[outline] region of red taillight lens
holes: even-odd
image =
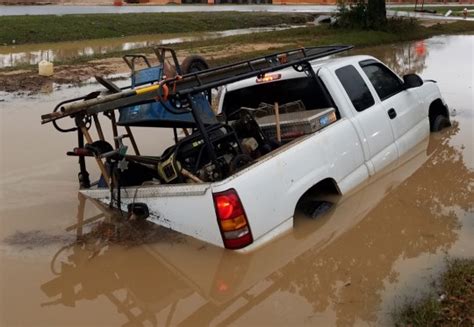
[[[219,225],[223,239],[226,248],[235,249],[241,248],[253,242],[253,240],[243,206],[238,195],[234,189],[231,189],[226,191],[213,194],[215,207]]]
[[[239,199],[236,193],[228,193],[226,194],[220,194],[215,195],[215,200],[218,216],[218,218],[222,220],[226,220],[231,218],[242,214],[242,207]]]

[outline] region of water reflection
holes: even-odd
[[[56,61],[62,61],[73,58],[123,51],[127,51],[146,48],[154,46],[165,46],[188,42],[209,40],[223,37],[273,31],[279,31],[289,29],[303,27],[298,25],[290,26],[284,26],[262,27],[228,30],[212,32],[184,34],[184,35],[173,34],[163,35],[147,35],[97,40],[92,40],[72,42],[63,42],[44,44],[32,44],[16,46],[0,46],[0,68],[13,67],[23,64],[30,64],[37,65],[41,60]]]
[[[374,322],[385,286],[399,281],[393,265],[400,259],[413,258],[425,253],[437,253],[451,247],[458,237],[459,221],[452,208],[468,212],[473,210],[472,187],[474,183],[474,172],[465,167],[461,151],[448,143],[460,129],[456,125],[441,135],[434,135],[403,160],[400,167],[370,181],[369,185],[343,200],[321,219],[312,220],[297,212],[295,230],[258,251],[245,255],[219,249],[188,238],[180,239],[173,233],[159,227],[150,230],[126,223],[112,224],[118,218],[101,206],[102,212],[88,219],[84,217],[85,199],[80,197],[77,224],[69,228],[77,230],[78,242],[59,250],[52,260],[51,267],[55,276],[40,287],[49,299],[43,306],[60,305],[74,307],[79,301],[93,301],[103,294],[115,307],[124,320],[124,325],[163,324],[196,325],[242,323],[251,316],[251,322],[280,323],[278,303],[290,303],[290,311],[285,318],[287,323],[310,324],[321,322],[325,324],[348,325],[359,321]],[[139,239],[140,246],[131,246],[130,240]]]
[[[424,71],[426,67],[425,63],[429,50],[424,39],[419,41],[397,43],[392,45],[381,47],[371,47],[352,50],[356,54],[369,54],[379,59],[389,66],[394,71],[401,76],[411,73],[420,73]]]
[[[323,312],[332,306],[336,313],[338,325],[351,325],[359,320],[371,321],[377,317],[374,310],[381,301],[384,285],[387,281],[391,284],[398,282],[398,276],[393,269],[394,263],[400,258],[407,259],[414,258],[423,253],[443,252],[449,249],[457,239],[457,231],[460,227],[456,214],[450,209],[457,206],[466,211],[473,210],[473,198],[470,189],[474,180],[474,173],[464,166],[462,152],[447,144],[450,137],[460,131],[457,126],[447,132],[441,141],[434,136],[431,140],[427,154],[431,152],[432,156],[417,169],[411,176],[396,187],[391,186],[380,203],[370,210],[360,223],[322,250],[312,249],[284,268],[282,273],[293,276],[281,288],[296,292],[309,300],[313,305],[315,312]],[[391,178],[401,181],[401,174],[410,173],[405,166],[393,172]],[[316,272],[314,276],[301,271],[298,267],[309,264],[312,271]],[[419,165],[419,157],[407,165]],[[381,190],[380,185],[371,185],[377,189]]]

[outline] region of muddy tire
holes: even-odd
[[[94,152],[98,155],[109,152],[114,150],[114,149],[111,144],[105,141],[99,140],[85,147],[89,147]]]
[[[202,56],[196,55],[192,55],[187,57],[186,57],[181,64],[181,68],[182,74],[186,74],[199,71],[208,69],[209,67],[208,63],[207,62]]]
[[[448,118],[443,115],[440,115],[436,116],[431,127],[431,131],[434,132],[438,132],[447,127],[450,127],[451,125],[449,118]]]

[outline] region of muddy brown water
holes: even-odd
[[[131,51],[135,49],[146,48],[156,46],[168,46],[186,42],[202,41],[231,36],[274,31],[279,31],[289,29],[304,27],[304,25],[283,25],[281,26],[259,27],[200,33],[172,34],[163,34],[131,36],[116,38],[50,43],[19,45],[0,45],[0,68],[11,67],[15,67],[24,64],[37,65],[41,60],[54,61],[64,61],[77,58],[122,51]]]
[[[47,94],[28,97],[0,94],[0,131],[0,326],[67,326],[246,325],[391,325],[390,311],[408,296],[420,296],[443,267],[447,256],[474,257],[474,115],[473,80],[474,36],[469,36],[437,37],[424,41],[367,49],[363,51],[379,57],[401,73],[416,71],[425,79],[436,79],[451,109],[455,111],[453,127],[422,142],[393,169],[376,176],[351,194],[343,197],[333,209],[318,219],[312,220],[297,211],[293,231],[251,254],[241,255],[214,247],[156,226],[110,224],[117,217],[78,195],[76,161],[63,155],[75,141],[74,135],[58,134],[52,127],[39,125],[40,115],[51,110],[58,101],[85,93],[96,87],[67,88]],[[170,137],[169,133],[145,130],[137,137],[150,151],[158,151]]]

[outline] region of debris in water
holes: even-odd
[[[30,249],[52,245],[57,244],[63,244],[70,243],[75,237],[71,235],[57,234],[59,235],[49,234],[40,230],[33,230],[25,232],[17,231],[13,234],[7,237],[2,241],[8,245],[20,247],[26,249]]]
[[[184,243],[184,238],[178,233],[161,226],[156,225],[147,221],[139,220],[134,221],[125,221],[121,223],[113,223],[102,221],[92,226],[90,231],[78,237],[79,243],[87,243],[94,242],[98,240],[111,244],[126,246],[136,246],[140,245],[166,241],[167,242],[180,243]]]
[[[438,302],[441,302],[445,300],[446,298],[446,294],[441,294],[438,299]]]

